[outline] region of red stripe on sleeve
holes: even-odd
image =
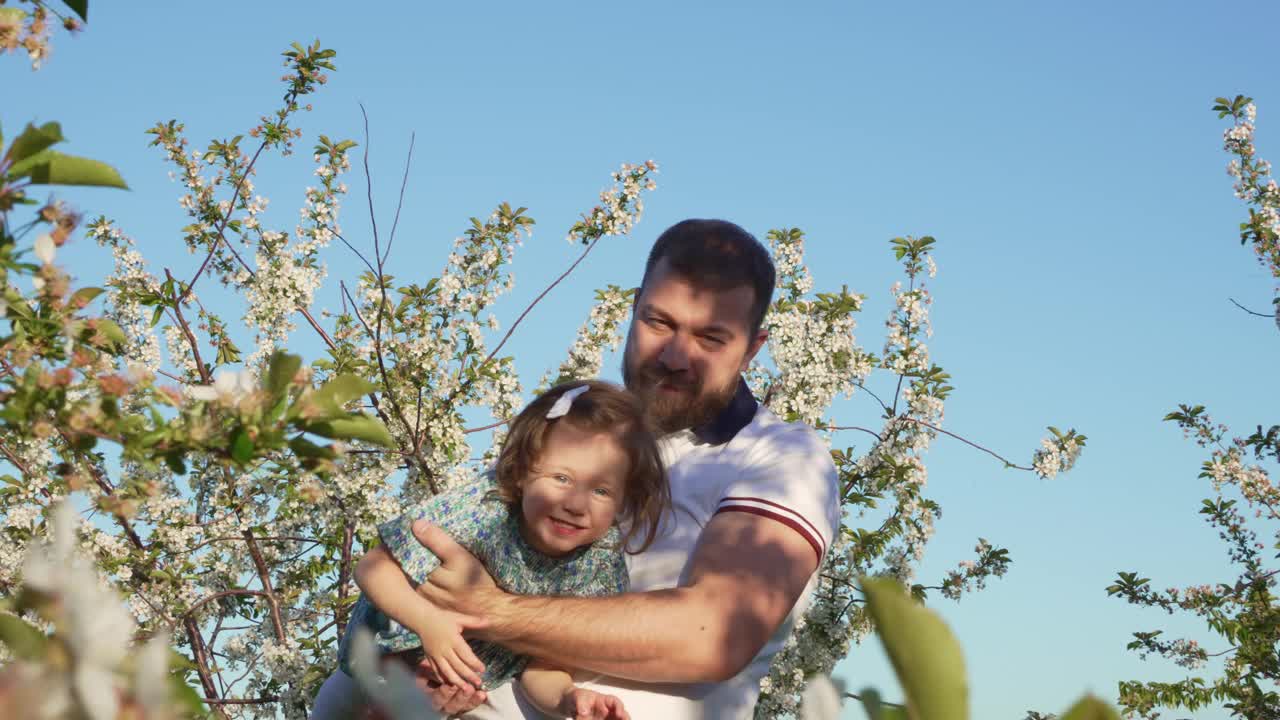
[[[740,505],[723,505],[713,514],[718,514],[726,512],[742,512],[768,518],[781,523],[791,528],[801,535],[812,546],[820,566],[823,558],[823,548],[820,542],[820,536],[812,535],[806,527],[791,517],[763,508]]]

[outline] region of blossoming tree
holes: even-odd
[[[438,276],[394,278],[386,272],[399,220],[361,240],[348,239],[339,223],[355,142],[318,136],[311,147],[317,184],[305,190],[300,222],[293,228],[269,227],[255,171],[264,152],[292,153],[303,132],[294,124],[333,67],[334,53],[317,44],[288,50],[283,104],[246,133],[193,149],[179,121],[160,122],[149,131],[176,173],[189,223],[180,231],[194,258],[190,268],[152,268],[135,240],[106,216],[88,223],[88,236],[111,253],[115,266],[99,287],[74,288],[56,254],[81,222],[78,213],[59,203],[46,204],[26,226],[11,221],[30,184],[66,181],[68,169],[118,181],[109,167],[50,159],[42,176],[31,159],[62,138],[56,127],[29,128],[12,141],[0,166],[0,278],[3,282],[0,437],[0,518],[0,592],[10,613],[0,626],[4,647],[27,663],[50,662],[22,640],[58,627],[18,588],[65,588],[23,572],[23,557],[49,533],[53,507],[76,508],[52,526],[61,549],[70,542],[91,555],[97,579],[119,588],[129,611],[125,636],[173,638],[182,657],[176,671],[215,716],[303,717],[318,683],[329,673],[354,595],[352,564],[401,505],[470,479],[477,455],[487,461],[525,395],[507,341],[533,318],[539,300],[584,261],[603,238],[626,236],[640,218],[658,166],[652,162],[622,165],[597,203],[567,232],[582,254],[505,328],[492,312],[493,303],[513,285],[507,266],[534,224],[526,209],[503,204],[465,227]],[[829,671],[871,628],[856,577],[889,575],[921,597],[934,588],[950,599],[1008,569],[1008,552],[980,539],[975,555],[932,587],[913,577],[941,508],[926,495],[926,450],[940,433],[951,379],[929,356],[929,278],[935,274],[932,237],[897,237],[890,246],[903,265],[904,283],[894,284],[886,343],[877,355],[858,346],[853,331],[864,297],[847,290],[817,294],[804,263],[804,234],[795,228],[767,234],[779,271],[778,296],[766,320],[770,355],[748,372],[753,389],[779,416],[813,425],[831,438],[847,519],[824,567],[816,601],[762,686],[759,717],[793,715],[806,679]],[[542,383],[599,375],[605,350],[619,347],[633,292],[611,284],[600,291],[564,363],[545,374]],[[344,307],[332,316],[312,311],[315,294],[329,276],[323,258],[336,239],[364,264],[359,277],[339,279]],[[1053,430],[1028,465],[1003,464],[1048,477],[1072,466],[1086,439],[1075,432]],[[834,398],[864,393],[879,425],[865,428],[830,415]],[[283,352],[294,333],[311,333],[324,345],[324,356],[305,360]],[[121,706],[76,692],[67,697],[104,719]],[[836,442],[848,431],[871,438],[861,453]],[[243,328],[223,318],[216,308],[242,303]],[[492,421],[469,426],[480,410]]]
[[[1198,708],[1216,705],[1227,708],[1233,718],[1280,718],[1280,650],[1280,604],[1274,591],[1277,569],[1268,569],[1250,513],[1256,521],[1280,522],[1280,495],[1264,463],[1280,461],[1280,424],[1258,429],[1248,436],[1230,437],[1227,426],[1214,423],[1202,405],[1183,405],[1165,417],[1210,453],[1199,476],[1210,481],[1215,496],[1203,500],[1200,512],[1227,545],[1226,556],[1239,573],[1234,581],[1158,590],[1136,572],[1121,572],[1107,592],[1141,606],[1160,608],[1168,613],[1187,612],[1203,619],[1211,633],[1221,638],[1222,648],[1207,648],[1190,638],[1166,639],[1162,630],[1137,631],[1128,647],[1143,656],[1159,655],[1189,670],[1202,670],[1214,658],[1223,657],[1222,674],[1216,678],[1190,676],[1179,682],[1121,681],[1118,699],[1128,714],[1156,719],[1160,708]],[[1242,244],[1250,244],[1259,262],[1276,278],[1280,278],[1280,187],[1270,176],[1270,164],[1258,157],[1253,142],[1256,109],[1250,97],[1238,96],[1232,99],[1218,98],[1214,107],[1220,118],[1231,116],[1233,123],[1224,133],[1224,149],[1233,156],[1228,167],[1237,197],[1249,205],[1249,219],[1240,225]],[[1277,286],[1274,317],[1280,326],[1280,290]],[[1280,529],[1276,529],[1274,546],[1280,547]],[[1253,315],[1273,316],[1248,310]]]

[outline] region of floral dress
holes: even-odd
[[[512,594],[552,596],[604,596],[626,592],[629,583],[618,530],[615,526],[601,539],[561,557],[548,557],[531,548],[521,535],[519,509],[509,506],[497,497],[491,472],[474,482],[452,488],[415,506],[378,528],[382,543],[416,585],[424,582],[429,574],[441,564],[438,558],[416,540],[411,529],[414,522],[422,518],[436,525],[483,563],[499,587]],[[339,667],[349,675],[350,640],[355,629],[364,627],[373,632],[377,646],[384,653],[398,653],[422,648],[418,636],[382,613],[362,594],[353,608],[339,651]],[[484,689],[496,687],[518,675],[530,659],[498,645],[473,639],[467,642],[486,670],[481,674]]]

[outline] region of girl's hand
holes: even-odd
[[[467,686],[480,689],[482,683],[480,675],[484,670],[484,666],[475,655],[461,633],[468,625],[464,617],[451,613],[438,613],[427,626],[415,631],[421,640],[425,658],[422,663],[435,673],[443,682],[460,687]]]
[[[564,709],[574,720],[630,720],[630,716],[624,708],[621,700],[615,696],[603,694],[584,688],[576,687],[565,694]]]

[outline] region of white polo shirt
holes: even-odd
[[[668,515],[657,538],[647,551],[627,558],[632,592],[673,588],[686,582],[692,554],[702,530],[714,515],[723,512],[745,512],[778,521],[804,537],[821,564],[839,522],[837,475],[824,441],[806,424],[785,422],[756,402],[743,382],[732,403],[711,426],[696,433],[687,429],[661,438],[660,447],[670,481],[674,513]],[[817,582],[816,571],[787,618],[745,669],[723,683],[677,684],[641,683],[606,677],[582,685],[620,697],[631,716],[638,720],[749,719],[771,661],[808,605]],[[543,717],[509,683],[489,693],[489,702],[464,716],[478,719]],[[599,628],[600,634],[607,637],[610,628]]]

